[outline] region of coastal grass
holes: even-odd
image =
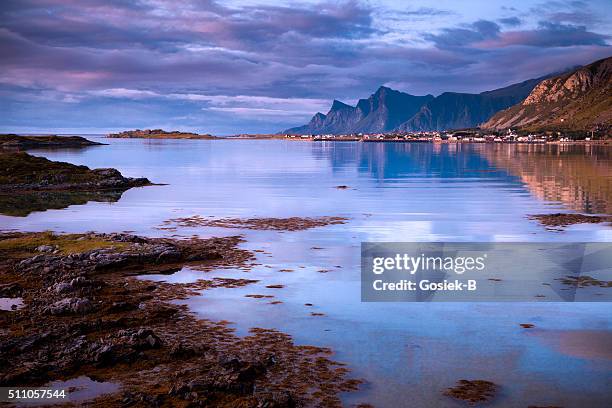
[[[0,251],[4,251],[9,252],[15,255],[28,255],[34,253],[39,246],[47,245],[55,248],[63,255],[86,252],[92,250],[99,249],[114,248],[119,250],[129,247],[128,243],[115,242],[102,240],[98,238],[90,238],[86,235],[76,234],[66,234],[58,235],[50,231],[42,232],[16,236],[0,240]]]

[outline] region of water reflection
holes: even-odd
[[[480,155],[477,146],[470,144],[393,143],[347,143],[321,142],[313,143],[312,150],[314,156],[329,159],[332,169],[339,170],[351,165],[358,168],[360,172],[369,178],[384,182],[391,182],[397,178],[434,177],[442,179],[455,178],[471,178],[494,177],[508,181],[517,179],[511,176],[503,169],[498,170],[484,157]]]
[[[313,143],[312,150],[315,157],[328,158],[333,170],[338,171],[350,165],[358,167],[359,171],[380,182],[391,183],[400,178],[436,177],[441,179],[462,178],[494,178],[501,181],[522,183],[538,199],[562,203],[570,210],[588,213],[611,213],[612,198],[612,148],[600,145],[484,144],[378,143],[364,143],[340,144],[332,142]]]
[[[612,148],[599,145],[546,145],[530,144],[510,145],[497,144],[478,147],[478,152],[494,165],[514,175],[518,176],[533,195],[542,200],[559,201],[571,209],[579,212],[592,213],[604,213],[608,214],[612,212]]]
[[[0,214],[12,216],[24,217],[33,212],[41,211],[45,211],[49,209],[62,209],[74,205],[78,205],[85,204],[90,201],[111,203],[119,201],[122,195],[125,190],[105,190],[101,191],[41,191],[6,193],[0,193]]]

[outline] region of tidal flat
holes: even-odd
[[[1,332],[0,337],[0,383],[4,386],[39,386],[75,378],[94,378],[101,384],[115,384],[114,388],[92,397],[94,406],[124,405],[149,406],[153,405],[258,406],[280,407],[301,406],[340,406],[338,392],[356,389],[360,381],[347,378],[348,369],[329,359],[332,350],[320,347],[295,345],[290,336],[274,330],[252,328],[248,337],[237,337],[226,324],[197,319],[187,308],[171,304],[171,300],[197,295],[194,291],[216,287],[233,288],[247,286],[258,281],[249,279],[229,279],[208,277],[189,284],[166,283],[135,279],[135,275],[162,273],[189,265],[203,271],[232,266],[248,269],[252,256],[249,251],[236,248],[241,239],[237,237],[186,240],[150,239],[128,234],[98,234],[6,233],[0,236],[0,297],[11,295],[20,299],[21,307],[0,311]]]

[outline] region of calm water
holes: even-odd
[[[93,167],[115,167],[127,176],[142,176],[167,185],[128,190],[117,203],[91,203],[17,217],[0,216],[0,226],[5,229],[67,231],[130,231],[151,236],[178,234],[208,236],[244,234],[247,248],[267,251],[257,255],[260,264],[247,275],[261,282],[238,289],[213,289],[185,302],[201,317],[231,320],[240,335],[252,327],[276,328],[293,335],[297,343],[329,346],[336,351],[334,358],[347,363],[354,375],[368,381],[360,392],[343,395],[346,405],[363,402],[385,407],[405,406],[414,407],[462,406],[443,397],[440,392],[460,379],[488,379],[501,385],[501,395],[492,406],[558,405],[566,407],[609,406],[612,399],[612,312],[609,303],[422,303],[368,304],[360,302],[359,248],[362,241],[612,241],[612,229],[602,225],[575,225],[562,233],[549,231],[525,217],[529,214],[565,211],[609,213],[612,200],[612,149],[603,147],[341,143],[319,143],[272,141],[156,141],[105,139],[111,145],[71,151],[33,151],[38,155]],[[346,216],[349,223],[299,232],[245,231],[205,228],[182,228],[175,232],[156,229],[166,219],[199,214],[205,216]],[[152,277],[160,280],[188,282],[203,277],[202,272],[185,269],[175,275]],[[231,270],[210,271],[205,277],[245,277],[246,272]],[[272,294],[276,299],[246,299],[245,294]],[[536,329],[520,329],[519,323],[535,323]],[[284,289],[267,289],[269,284],[285,284]],[[270,300],[281,300],[283,304],[269,305]],[[348,185],[348,190],[337,190],[337,185]]]

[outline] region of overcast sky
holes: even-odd
[[[317,110],[326,113],[334,98],[350,103],[367,96],[383,85],[416,95],[437,94],[446,91],[481,92],[610,56],[612,4],[611,0],[573,1],[438,0],[434,1],[327,1],[319,2],[168,0],[1,0],[0,5],[0,131],[28,132],[97,133],[124,129],[157,127],[220,134],[271,132],[306,123]]]

